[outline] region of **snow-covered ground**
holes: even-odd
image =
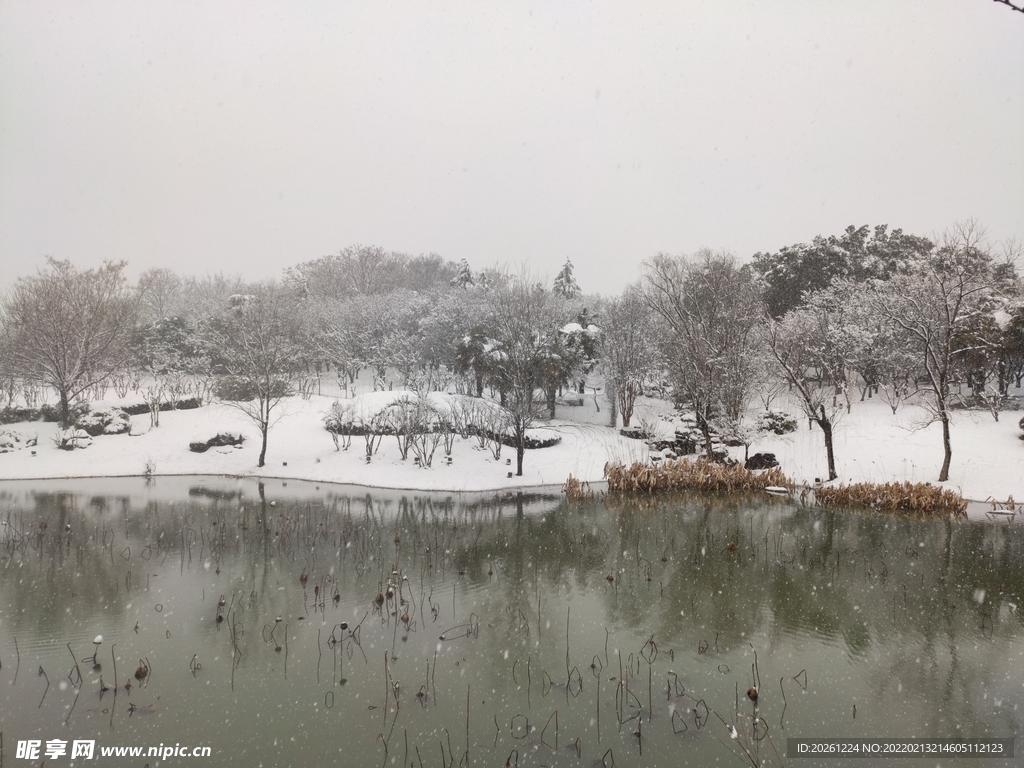
[[[204,475],[261,476],[404,489],[470,491],[562,484],[569,474],[586,481],[601,481],[605,463],[647,460],[647,447],[607,427],[607,402],[597,412],[592,394],[579,405],[559,405],[558,419],[536,425],[561,434],[560,444],[526,452],[523,477],[508,476],[515,468],[515,451],[505,446],[498,461],[474,439],[456,438],[450,466],[439,445],[431,468],[420,468],[410,459],[401,461],[394,436],[385,436],[370,464],[366,462],[363,437],[353,436],[349,450],[336,450],[322,420],[334,397],[289,398],[279,407],[280,418],[270,432],[266,466],[258,469],[259,431],[239,410],[221,402],[198,409],[160,413],[160,427],[149,429],[149,415],[132,416],[132,434],[99,436],[85,450],[61,451],[52,442],[58,426],[51,423],[25,423],[2,426],[0,430],[38,437],[38,445],[0,454],[0,480],[39,478],[143,475],[149,465],[155,475]],[[940,425],[914,429],[925,413],[919,406],[902,406],[894,418],[886,404],[874,400],[855,404],[837,426],[835,440],[837,470],[841,481],[936,481],[942,459]],[[998,423],[986,412],[955,412],[952,431],[953,459],[949,484],[970,499],[1024,500],[1024,446],[1017,423],[1022,412],[1005,412]],[[794,481],[810,483],[827,473],[821,432],[802,419],[796,432],[785,436],[765,435],[749,450],[774,452],[784,470]],[[238,431],[248,437],[242,448],[219,447],[201,454],[188,451],[190,441],[222,431]],[[672,416],[671,408],[663,401],[643,400],[633,421]],[[359,408],[388,400],[384,392],[361,395]],[[797,415],[797,410],[781,402],[773,406]],[[732,453],[742,460],[742,447]]]

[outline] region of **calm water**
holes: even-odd
[[[239,481],[208,478],[163,478],[152,482],[125,480],[5,483],[0,488],[0,715],[4,759],[15,765],[18,740],[95,739],[97,764],[163,765],[154,758],[102,758],[100,747],[208,746],[211,758],[169,757],[165,763],[206,765],[513,766],[839,765],[843,762],[786,758],[789,737],[1014,737],[1024,718],[1024,527],[1006,520],[922,523],[805,509],[787,500],[682,498],[657,503],[565,506],[556,496],[450,497],[354,492],[299,483]],[[1010,765],[1010,760],[883,760],[884,765]],[[46,765],[71,765],[67,755]]]

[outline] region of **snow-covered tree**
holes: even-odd
[[[969,221],[946,231],[935,249],[913,261],[906,272],[872,284],[871,301],[877,313],[906,335],[916,353],[925,378],[923,387],[928,396],[926,403],[933,419],[941,422],[944,456],[938,479],[948,481],[952,452],[950,433],[950,396],[958,359],[989,343],[970,331],[979,314],[990,314],[998,304],[997,297],[1006,283],[1006,276],[995,269],[995,260],[984,240],[984,230],[975,222]]]
[[[74,399],[124,366],[130,355],[128,342],[138,315],[141,292],[130,287],[123,275],[126,262],[107,262],[98,269],[79,271],[70,262],[51,259],[37,275],[19,278],[0,302],[0,320],[5,338],[3,349],[10,355],[9,364],[21,377],[51,385],[59,395],[62,424],[70,424],[70,404]]]
[[[568,258],[554,280],[553,287],[553,293],[558,296],[568,299],[575,299],[581,295],[581,291],[573,275],[573,265]]]
[[[550,293],[541,286],[522,275],[505,281],[493,294],[493,327],[498,347],[493,353],[506,392],[504,406],[508,415],[509,428],[517,456],[517,475],[521,476],[527,433],[537,415],[533,392],[542,385],[542,370],[548,354],[551,329],[557,330],[557,316]]]
[[[849,407],[847,377],[849,344],[848,327],[844,324],[842,299],[832,292],[820,292],[805,306],[790,311],[780,320],[768,318],[764,326],[764,338],[782,377],[791,387],[804,414],[821,429],[824,437],[829,481],[837,477],[834,450],[834,428],[837,421]]]
[[[291,394],[296,368],[300,359],[293,299],[278,286],[272,284],[255,288],[252,293],[241,295],[219,315],[209,321],[206,330],[209,347],[219,351],[219,360],[225,374],[219,383],[218,392],[225,401],[241,410],[260,430],[262,444],[257,466],[264,467],[267,447],[268,432],[278,417],[276,412],[283,398]]]
[[[605,385],[609,392],[609,397],[614,397],[622,418],[623,427],[629,427],[637,397],[641,394],[644,381],[654,366],[656,353],[652,331],[652,322],[649,309],[639,289],[631,287],[611,303],[603,314],[600,341],[605,373]]]
[[[471,268],[466,260],[462,259],[458,264],[456,274],[451,278],[450,283],[452,287],[465,289],[473,285],[475,281]]]
[[[645,265],[643,296],[664,327],[659,340],[663,358],[667,363],[677,406],[693,411],[704,440],[707,457],[712,458],[711,421],[723,415],[738,421],[753,390],[756,362],[759,351],[757,328],[762,324],[763,306],[753,280],[732,255],[704,250],[691,257],[671,257],[661,253]]]
[[[885,224],[871,228],[849,226],[841,236],[817,236],[810,242],[785,247],[774,253],[756,253],[750,264],[759,277],[768,309],[772,317],[779,317],[803,303],[805,297],[827,288],[836,278],[862,282],[869,279],[884,279],[897,272],[912,259],[930,251],[931,243],[926,239],[903,233],[900,229],[889,231]]]

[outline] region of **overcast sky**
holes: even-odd
[[[156,265],[191,274],[221,271],[260,279],[359,242],[413,254],[432,252],[479,267],[523,264],[549,278],[570,257],[583,290],[613,294],[638,277],[641,262],[659,252],[691,252],[703,246],[731,250],[741,258],[857,225],[885,223],[924,236],[971,216],[987,225],[991,239],[1024,238],[1024,16],[990,0],[696,0],[608,2],[136,2],[0,0],[0,287],[40,266],[47,254],[91,267],[106,259],[127,259],[133,275]]]

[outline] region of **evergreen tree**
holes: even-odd
[[[555,279],[553,286],[553,293],[567,299],[573,299],[581,296],[581,291],[573,275],[573,265],[568,258]]]

